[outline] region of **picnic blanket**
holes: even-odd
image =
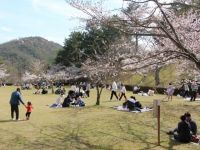
[[[121,106],[117,106],[113,107],[113,108],[119,111],[124,111],[128,112],[139,113],[151,111],[152,109],[145,107],[144,108],[139,110],[129,111],[129,109],[128,108],[124,108]]]
[[[55,103],[49,106],[51,108],[62,108],[62,105],[60,104],[55,104]]]

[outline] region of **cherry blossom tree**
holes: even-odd
[[[22,81],[25,82],[31,82],[37,80],[38,80],[39,77],[37,75],[33,74],[29,73],[31,72],[26,71],[25,72],[22,76]]]
[[[80,73],[79,75],[80,70],[81,69],[74,66],[68,67],[58,64],[54,65],[52,65],[46,72],[42,74],[42,78],[43,78],[48,81],[51,85],[52,89],[52,93],[54,93],[54,90],[53,83],[57,81],[66,81],[81,77]]]
[[[100,26],[106,24],[114,27],[120,30],[124,34],[131,38],[131,40],[143,37],[143,41],[139,44],[136,39],[135,45],[125,43],[128,41],[119,39],[118,46],[111,46],[110,53],[99,58],[97,62],[89,61],[85,63],[85,69],[93,76],[97,75],[95,81],[100,81],[111,73],[116,74],[119,72],[124,72],[131,71],[135,73],[145,74],[150,70],[158,69],[163,65],[180,63],[183,65],[191,66],[199,72],[200,67],[199,38],[198,34],[200,30],[200,15],[198,7],[192,5],[190,0],[178,1],[174,2],[172,1],[168,3],[161,0],[127,0],[126,5],[123,5],[117,19],[118,20],[112,20],[113,13],[104,9],[100,3],[92,3],[92,1],[87,0],[66,0],[70,5],[82,11],[91,17],[90,24],[97,26]],[[179,8],[185,6],[191,7],[183,13],[179,13]],[[134,49],[134,53],[125,53],[126,49]],[[118,53],[119,48],[121,44],[121,52]],[[148,46],[144,46],[144,43],[148,43]],[[97,89],[97,100],[99,94]],[[110,55],[113,51],[114,56]],[[173,9],[175,5],[177,9]]]
[[[6,68],[5,70],[5,66],[6,65],[2,64],[0,66],[0,80],[2,80],[9,76],[11,75],[9,73],[8,75]]]
[[[84,63],[83,61],[82,66],[80,72],[80,73],[86,77],[88,77],[93,85],[95,85],[97,94],[96,101],[96,105],[100,105],[100,100],[103,89],[108,82],[108,81],[113,80],[117,80],[119,75],[125,74],[127,72],[121,68],[123,64],[122,61],[128,54],[133,53],[134,53],[132,48],[130,47],[133,47],[135,43],[131,41],[125,37],[122,36],[121,38],[116,41],[113,41],[109,46],[109,50],[104,53],[105,54],[97,55],[96,54],[95,59],[91,58],[88,58]]]
[[[31,62],[31,64],[30,71],[36,75],[38,76],[42,76],[40,75],[43,74],[47,69],[47,65],[42,61],[38,59],[35,59],[35,60]]]
[[[145,68],[150,67],[150,69],[155,68],[157,64],[168,63],[173,63],[177,60],[181,60],[189,62],[194,64],[196,68],[200,69],[199,37],[198,34],[200,30],[199,21],[200,23],[199,9],[190,4],[192,2],[189,0],[172,2],[168,3],[164,2],[160,0],[127,0],[127,7],[121,9],[120,17],[117,21],[113,22],[109,20],[112,14],[109,14],[109,11],[103,10],[99,3],[92,4],[92,1],[74,0],[67,0],[68,3],[74,7],[80,9],[91,17],[91,21],[95,24],[107,24],[112,25],[118,28],[124,26],[127,28],[121,28],[121,31],[127,34],[134,36],[148,36],[152,38],[154,43],[153,43],[156,47],[147,51],[142,52],[136,56],[130,55],[125,58],[129,57],[131,59],[124,60],[124,69],[131,70],[136,70]],[[173,6],[190,6],[190,11],[180,14],[175,11],[171,7]]]

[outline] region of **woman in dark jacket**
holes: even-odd
[[[75,95],[74,91],[70,90],[68,93],[68,95],[64,100],[62,106],[63,107],[69,107],[71,102],[72,102],[74,97],[75,97]]]
[[[188,123],[186,122],[186,118],[184,114],[180,119],[181,119],[181,122],[178,123],[178,127],[176,131],[177,131],[177,135],[175,132],[174,137],[174,138],[180,142],[187,143],[189,143],[191,140],[190,128]]]

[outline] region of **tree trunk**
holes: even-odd
[[[53,81],[50,81],[51,89],[52,94],[55,94]]]
[[[99,87],[99,85],[96,85],[97,95],[96,105],[100,105],[100,101],[101,95],[103,88],[104,87]],[[101,89],[100,90],[100,88],[101,88]]]
[[[52,84],[52,94],[56,93],[54,92],[54,88]]]
[[[200,71],[200,59],[197,64],[196,62],[197,69],[198,68]]]
[[[96,105],[100,105],[100,92],[98,84],[96,87],[97,93],[97,98]]]
[[[162,67],[160,67],[156,66],[155,73],[155,86],[158,86],[160,83],[160,71]]]

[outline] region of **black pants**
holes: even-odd
[[[177,134],[179,133],[174,133],[174,139],[182,143],[189,143],[191,140],[191,138],[187,137],[183,138],[185,137],[179,138],[181,137]]]
[[[117,99],[118,101],[118,95],[117,97],[116,91],[113,91],[112,90],[110,99],[111,101],[114,94]]]
[[[126,108],[127,108],[131,111],[135,109],[135,104],[129,101],[125,101],[123,104],[123,107]]]
[[[191,96],[191,97],[190,101],[195,101],[196,100],[197,92],[196,91],[192,91]]]
[[[87,98],[88,96],[89,98],[90,91],[86,91]]]
[[[189,97],[189,91],[184,91],[184,93],[183,97],[186,98],[184,97]]]
[[[32,112],[26,112],[26,118],[29,118],[31,113]]]
[[[121,95],[119,99],[120,101],[122,97],[123,97],[123,95],[126,100],[126,96],[125,93],[121,93]]]
[[[13,120],[14,116],[14,111],[16,115],[16,120],[20,119],[19,118],[19,110],[18,105],[12,105],[11,103],[11,117]]]

